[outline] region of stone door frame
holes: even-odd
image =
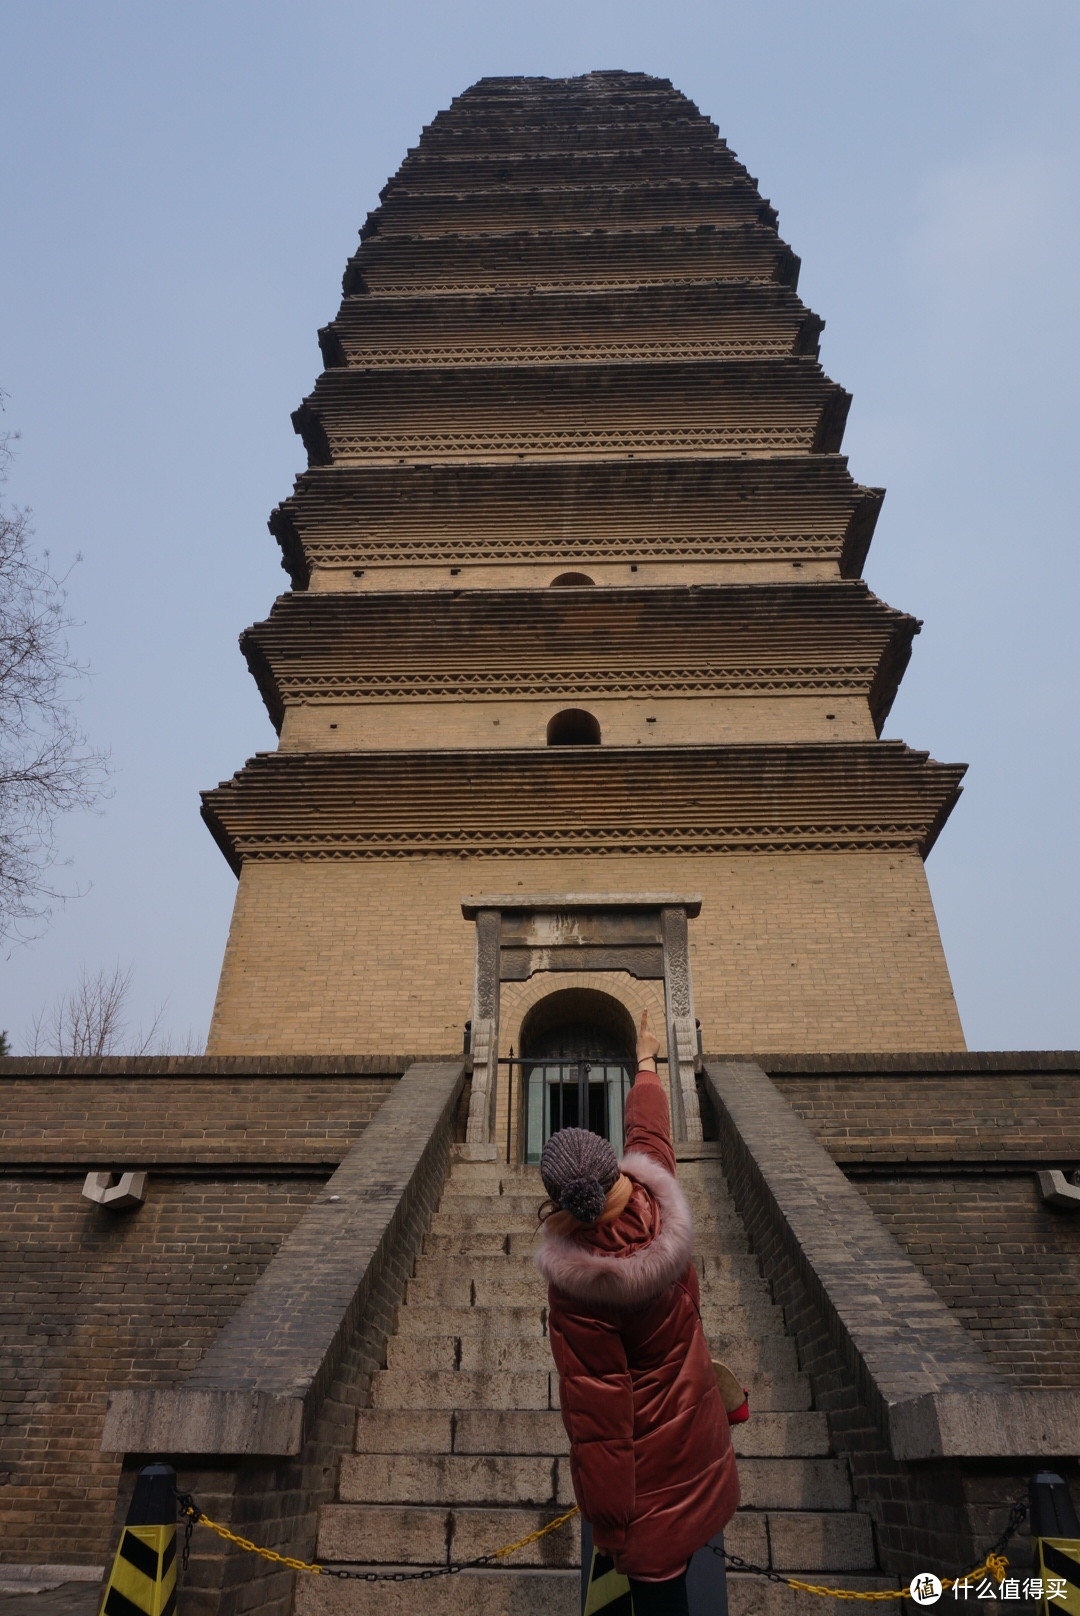
[[[500,985],[503,980],[522,980],[538,972],[624,970],[638,977],[663,978],[673,1132],[680,1143],[701,1141],[702,1129],[696,1083],[697,1041],[689,950],[688,921],[700,914],[701,896],[646,892],[612,894],[542,893],[496,894],[462,899],[462,914],[476,923],[476,940],[471,1043],[473,1070],[467,1142],[486,1145],[494,1141],[499,1049]]]

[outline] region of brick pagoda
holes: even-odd
[[[311,464],[271,521],[294,587],[241,641],[281,740],[204,800],[208,824],[241,880],[209,1046],[215,1054],[401,1048],[436,1054],[459,1048],[467,1020],[505,1055],[540,999],[555,989],[601,992],[634,1014],[648,1002],[674,1041],[693,1007],[708,1048],[812,1050],[962,1049],[962,1038],[922,864],[956,797],[962,771],[878,736],[919,625],[874,598],[859,577],[882,493],[854,483],[839,449],[849,398],[818,365],[819,320],[797,298],[798,260],[777,233],[775,212],[708,120],[664,80],[620,72],[567,81],[483,79],[434,120],[384,191],[346,271],[341,311],[320,336],[326,369],[294,418]],[[668,895],[686,931],[686,1002],[672,1002],[672,950],[661,967],[622,953],[636,918],[659,942],[662,916],[631,909],[636,894]],[[498,1005],[478,1000],[478,927],[494,913],[505,948],[534,945],[529,974],[491,970]],[[579,952],[535,954],[554,924]],[[598,893],[619,900],[605,917],[585,918]]]
[[[880,736],[918,624],[875,598],[859,578],[882,493],[853,483],[839,449],[848,397],[818,367],[819,322],[796,297],[797,264],[766,201],[707,120],[665,81],[627,72],[565,80],[483,79],[434,119],[368,219],[337,318],[321,335],[326,370],[296,416],[311,464],[271,521],[293,586],[241,643],[281,741],[205,798],[205,817],[240,881],[208,1053],[204,1057],[0,1058],[0,1344],[10,1365],[0,1431],[0,1579],[26,1589],[81,1577],[89,1615],[140,1465],[165,1459],[211,1518],[290,1559],[259,1560],[198,1529],[181,1585],[180,1616],[573,1616],[580,1606],[576,1521],[483,1568],[408,1584],[293,1573],[294,1558],[375,1575],[438,1573],[526,1537],[567,1509],[572,1489],[533,1245],[541,1190],[535,1159],[551,1127],[581,1119],[616,1139],[634,1020],[647,1008],[664,1041],[681,1179],[693,1208],[703,1322],[712,1348],[744,1376],[754,1415],[735,1432],[743,1494],[726,1546],[769,1572],[862,1594],[977,1565],[1036,1469],[1080,1480],[1080,1211],[1077,1052],[965,1052],[922,863],[958,794],[961,771]],[[790,1616],[799,1594],[740,1570],[727,1579],[730,1616]],[[103,1205],[101,1174],[139,1176],[138,1205]],[[1030,1572],[1031,1543],[1009,1541],[1010,1576]]]

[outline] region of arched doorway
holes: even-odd
[[[609,1139],[620,1154],[623,1146],[623,1105],[631,1082],[635,1031],[633,1021],[625,1007],[611,995],[594,990],[577,988],[557,990],[532,1007],[522,1026],[521,1038],[526,1162],[538,1162],[546,1140],[562,1127],[584,1127]]]

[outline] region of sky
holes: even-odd
[[[780,212],[780,232],[802,258],[801,297],[825,319],[823,366],[854,395],[844,446],[857,481],[889,488],[864,575],[879,596],[925,621],[885,734],[969,767],[964,793],[927,866],[968,1044],[977,1050],[1080,1047],[1075,603],[1079,584],[1074,499],[1078,341],[1073,284],[1080,255],[1080,5],[1070,0],[664,0],[553,0],[527,6],[515,0],[304,0],[0,0],[0,385],[7,396],[3,425],[22,434],[8,496],[33,508],[38,540],[69,579],[74,649],[94,670],[78,695],[82,725],[113,756],[112,794],[99,814],[71,816],[59,828],[69,900],[42,936],[0,958],[0,1021],[21,1053],[33,1014],[73,987],[81,969],[132,967],[131,1036],[159,1010],[171,1048],[201,1047],[211,1010],[236,883],[199,819],[199,795],[276,739],[235,641],[286,585],[265,520],[305,462],[289,418],[320,370],[315,331],[336,313],[344,263],[378,191],[440,107],[484,74],[566,75],[618,67],[668,77],[711,118]]]

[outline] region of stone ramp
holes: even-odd
[[[411,1570],[469,1560],[528,1534],[573,1504],[566,1441],[546,1332],[546,1291],[532,1263],[538,1205],[543,1196],[537,1168],[460,1160],[454,1163],[388,1346],[386,1367],[374,1377],[371,1405],[359,1414],[355,1450],[342,1461],[336,1501],[321,1512],[317,1553],[321,1562],[375,1571]],[[759,1565],[847,1588],[881,1588],[870,1519],[854,1509],[847,1463],[831,1454],[825,1416],[811,1409],[809,1385],[754,1260],[719,1167],[705,1147],[701,1159],[680,1162],[679,1176],[694,1212],[703,1319],[713,1352],[729,1361],[749,1387],[753,1419],[734,1431],[743,1498],[725,1536],[728,1549]],[[511,1565],[418,1582],[373,1584],[302,1578],[297,1608],[305,1616],[331,1612],[466,1611],[484,1616],[570,1616],[578,1610],[579,1529],[576,1520],[515,1554]],[[731,1576],[732,1616],[780,1616],[792,1609],[793,1592],[758,1578]],[[816,1612],[839,1602],[801,1595]]]

